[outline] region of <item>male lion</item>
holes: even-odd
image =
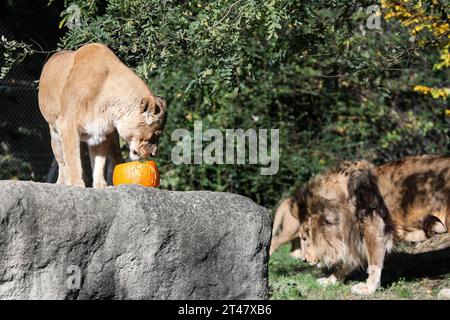
[[[102,188],[106,186],[104,174],[105,161],[112,144],[117,148],[118,140],[117,133],[127,141],[130,147],[130,159],[135,160],[156,155],[158,141],[165,124],[167,113],[165,101],[161,98],[154,95],[143,81],[129,68],[120,61],[110,49],[103,45],[94,43],[85,45],[75,51],[62,51],[53,55],[43,68],[39,84],[39,104],[41,112],[49,125],[52,149],[59,166],[59,174],[57,183],[71,185],[84,186],[80,154],[80,140],[88,143],[93,175],[93,188]]]
[[[321,284],[334,283],[345,278],[350,272],[363,265],[368,265],[368,278],[366,283],[360,283],[352,287],[352,293],[365,295],[371,294],[378,288],[385,255],[400,241],[416,242],[425,240],[435,234],[447,232],[450,227],[450,157],[430,156],[418,156],[406,158],[376,167],[365,161],[348,162],[315,178],[296,192],[291,203],[291,213],[299,222],[299,235],[301,242],[301,257],[312,264],[320,263],[333,269],[334,273],[330,277],[318,279]]]

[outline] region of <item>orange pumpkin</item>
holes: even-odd
[[[145,161],[143,162],[137,161],[118,164],[120,165],[115,166],[113,176],[113,185],[116,186],[122,184],[136,184],[141,185],[147,187],[159,187],[160,183],[160,175],[157,166],[156,162],[152,161]]]

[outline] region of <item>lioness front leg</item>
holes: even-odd
[[[368,278],[366,283],[360,283],[353,286],[351,290],[352,294],[365,295],[369,295],[374,293],[380,286],[381,274],[382,269],[386,252],[386,242],[385,225],[383,219],[377,215],[375,216],[365,218],[369,221],[366,221],[364,231],[364,245],[367,251],[368,263]]]
[[[105,172],[105,165],[108,152],[109,150],[110,142],[109,138],[98,145],[94,146],[89,146],[89,154],[90,158],[93,177],[93,188],[105,188],[107,185],[104,174]]]
[[[82,178],[82,171],[80,151],[80,139],[78,130],[74,127],[69,125],[63,125],[60,134],[63,153],[64,160],[66,184],[85,187],[84,182]]]

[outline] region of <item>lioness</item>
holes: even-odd
[[[290,211],[291,203],[292,199],[290,197],[283,200],[278,207],[275,213],[273,221],[272,239],[269,254],[271,255],[283,244],[287,242],[291,241],[291,250],[290,255],[295,258],[301,258],[300,242],[298,236],[299,227],[299,223],[297,219],[292,215]]]
[[[301,240],[301,252],[302,258],[312,264],[320,263],[334,269],[334,273],[330,277],[318,279],[321,284],[334,283],[345,278],[347,274],[364,264],[368,264],[368,278],[366,283],[361,283],[352,287],[352,293],[364,295],[371,294],[380,286],[380,278],[385,256],[399,241],[422,241],[438,233],[447,232],[450,227],[450,157],[430,156],[418,156],[406,158],[376,167],[365,161],[348,162],[317,177],[296,192],[291,203],[291,213],[299,222],[299,236]]]
[[[129,68],[120,61],[110,49],[103,45],[94,43],[85,45],[75,51],[62,51],[54,54],[44,66],[39,83],[39,104],[41,112],[49,125],[52,149],[59,166],[59,174],[57,183],[71,185],[84,186],[80,154],[80,140],[88,143],[93,173],[93,188],[102,188],[106,186],[104,174],[105,160],[112,143],[118,144],[116,132],[130,145],[130,159],[135,160],[156,155],[159,138],[166,122],[167,112],[165,101],[161,98],[154,95],[143,81]]]

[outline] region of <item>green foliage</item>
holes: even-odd
[[[25,161],[14,156],[10,151],[10,147],[4,142],[0,142],[0,179],[6,178],[16,180],[26,180],[33,179],[34,177],[31,164]]]
[[[0,79],[3,79],[9,71],[13,65],[22,62],[26,57],[32,53],[31,47],[28,45],[22,42],[14,40],[8,40],[5,36],[1,35],[0,38]]]
[[[264,205],[272,206],[285,194],[317,172],[341,159],[365,158],[379,163],[410,154],[448,152],[448,124],[444,117],[444,102],[434,101],[413,92],[412,83],[438,83],[446,81],[446,74],[431,71],[437,55],[426,48],[415,48],[408,35],[396,26],[383,21],[381,30],[368,30],[365,26],[367,15],[351,1],[238,0],[198,1],[151,0],[109,0],[104,9],[99,1],[79,1],[66,1],[66,6],[78,3],[81,13],[81,26],[68,32],[60,43],[60,47],[74,49],[87,42],[102,42],[114,50],[122,60],[132,67],[147,81],[154,92],[165,97],[169,107],[169,119],[164,136],[161,140],[158,160],[162,174],[162,187],[180,190],[205,189],[235,192],[245,195]],[[174,142],[169,141],[172,131],[177,128],[192,130],[194,121],[203,120],[203,129],[214,128],[276,128],[280,129],[280,170],[276,176],[261,176],[257,165],[173,165],[169,158]],[[358,5],[364,8],[373,3],[361,1]]]

